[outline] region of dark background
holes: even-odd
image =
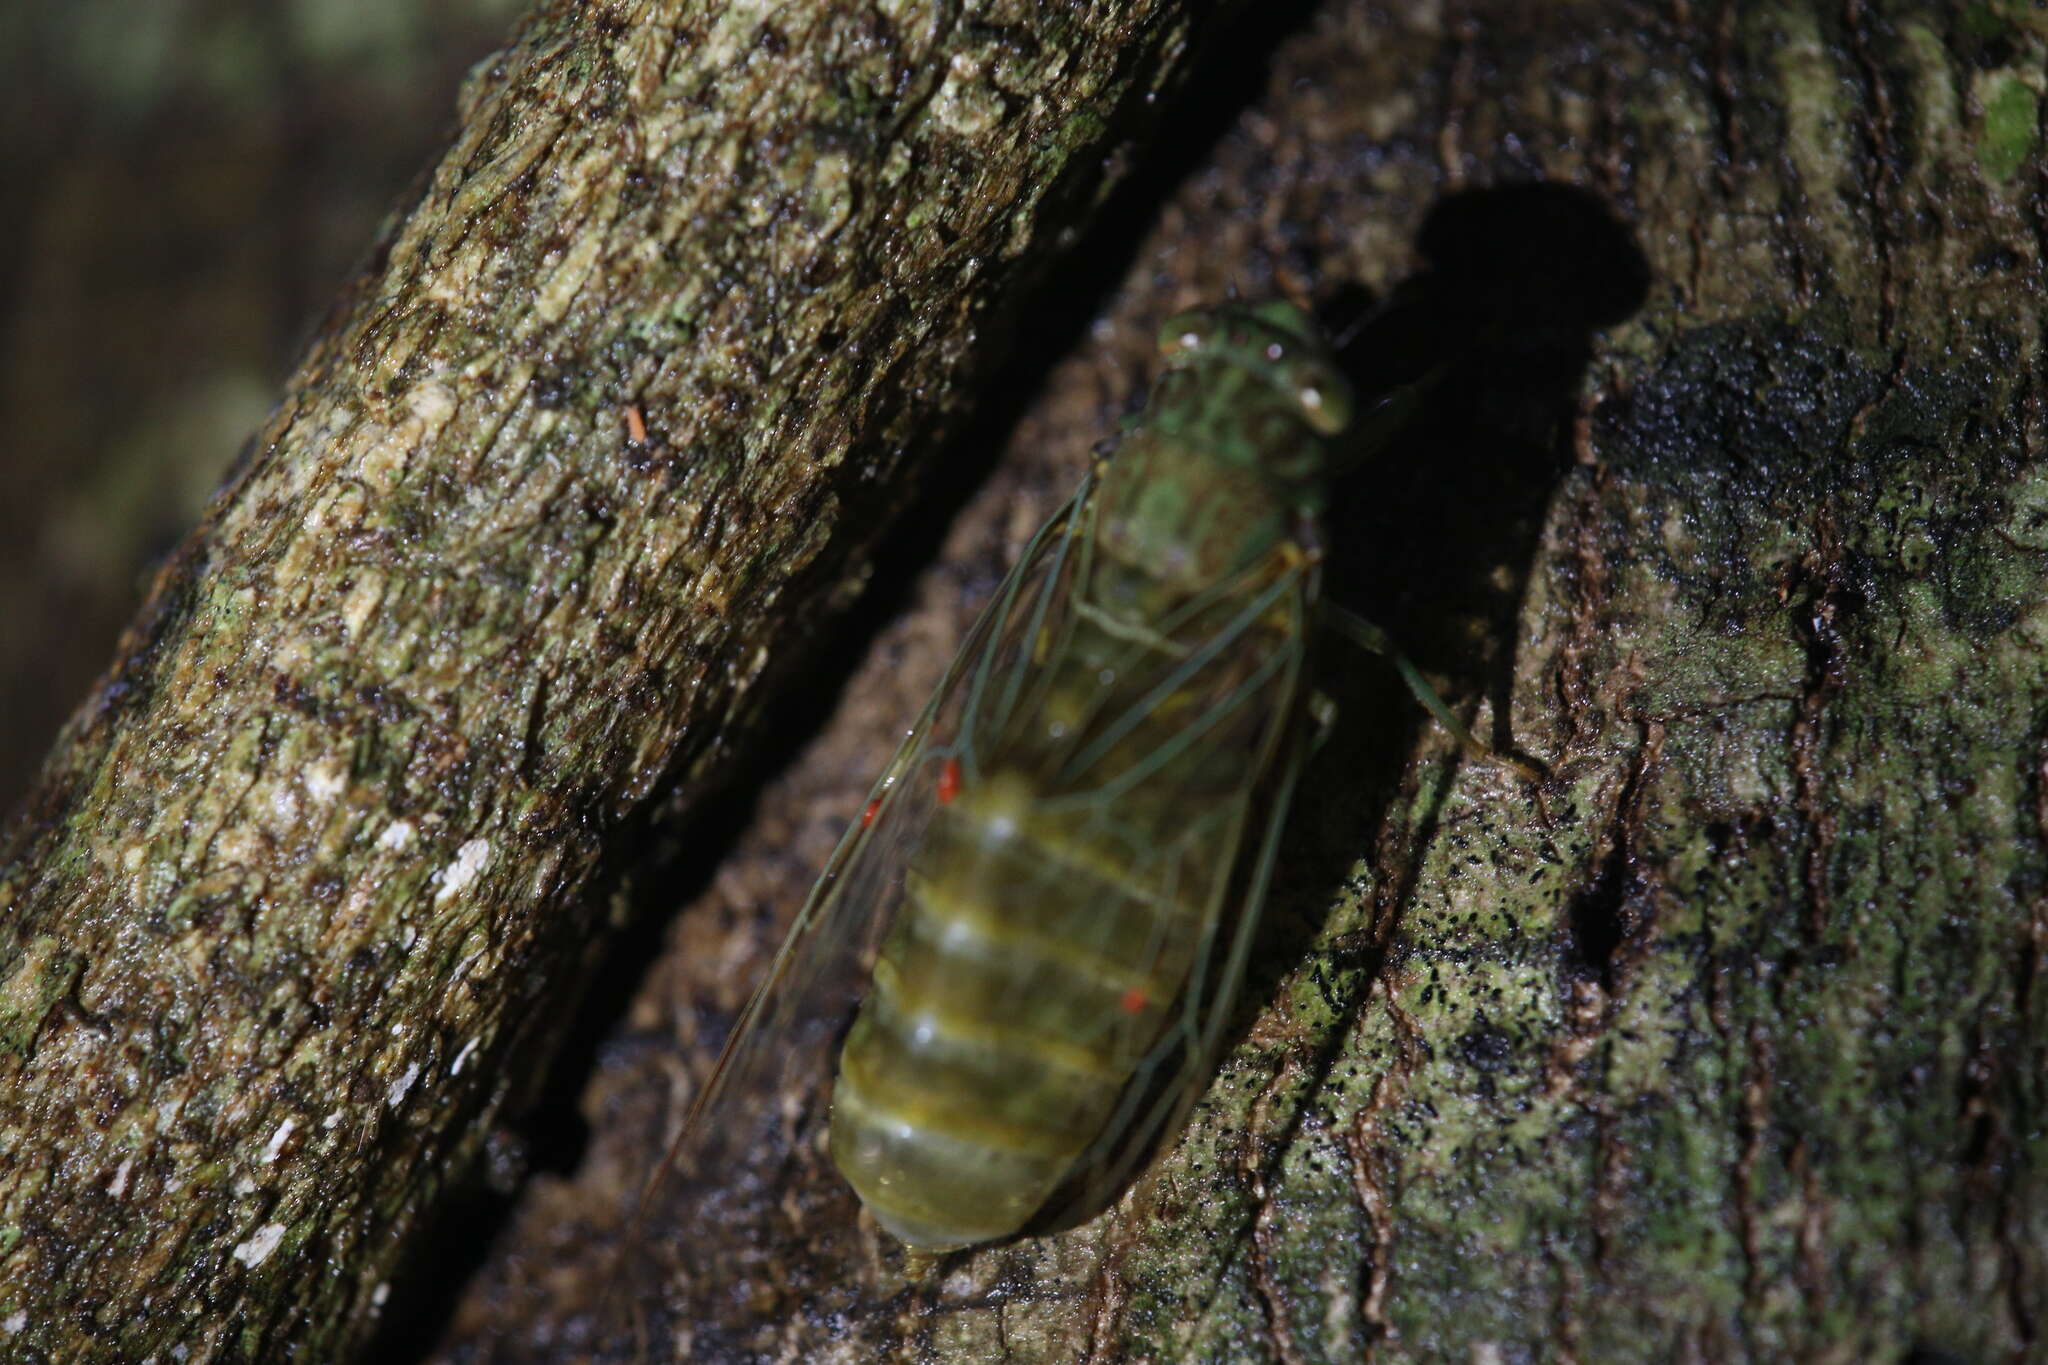
[[[0,7],[0,401],[0,810],[11,809],[62,721],[103,666],[158,561],[194,524],[209,494],[278,396],[300,349],[403,190],[446,139],[463,71],[502,41],[524,0],[196,0],[88,0]]]

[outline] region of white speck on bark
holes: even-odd
[[[952,56],[946,79],[930,105],[941,125],[964,136],[978,136],[994,126],[1005,116],[1004,97],[987,82],[984,61],[963,51]]]
[[[281,1123],[268,1142],[260,1159],[265,1165],[273,1162],[279,1154],[284,1144],[297,1126],[297,1121],[292,1118],[286,1118]]]
[[[461,1074],[469,1058],[481,1042],[478,1038],[472,1038],[461,1048],[452,1063],[450,1071],[451,1076]]]
[[[366,571],[346,594],[341,607],[342,619],[352,638],[360,638],[379,606],[384,592],[384,581],[381,575]]]
[[[0,1322],[0,1330],[4,1330],[7,1335],[16,1335],[26,1327],[27,1319],[25,1311],[18,1310]]]
[[[457,392],[447,383],[439,378],[415,385],[407,396],[407,402],[413,413],[431,426],[437,428],[446,423],[455,411],[457,404]]]
[[[478,838],[466,842],[457,849],[455,857],[442,871],[440,888],[435,897],[436,903],[442,903],[459,893],[475,880],[487,864],[491,850],[488,839]]]
[[[402,852],[414,842],[415,830],[411,823],[403,819],[394,821],[383,830],[376,842],[376,847],[382,850],[393,852]]]
[[[218,861],[225,866],[253,866],[262,859],[262,846],[256,831],[247,824],[237,824],[225,829],[216,837],[214,848]]]
[[[112,1197],[119,1198],[124,1196],[133,1165],[133,1157],[125,1157],[118,1166],[107,1188],[107,1193]]]
[[[418,1063],[414,1063],[398,1078],[390,1086],[387,1097],[390,1107],[398,1107],[420,1074],[421,1068]]]
[[[318,801],[327,802],[338,796],[345,790],[347,783],[347,767],[337,758],[310,765],[304,772],[303,781],[307,793]]]
[[[286,1231],[284,1223],[272,1223],[266,1225],[245,1241],[235,1247],[232,1253],[233,1257],[251,1268],[258,1266],[272,1254],[280,1243]]]

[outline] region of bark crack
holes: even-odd
[[[1298,1114],[1285,1125],[1286,1132],[1269,1159],[1264,1153],[1262,1137],[1275,1095],[1292,1079],[1297,1067],[1291,1057],[1278,1068],[1252,1106],[1244,1143],[1241,1173],[1250,1192],[1254,1210],[1251,1243],[1251,1270],[1268,1339],[1283,1365],[1302,1365],[1304,1358],[1294,1340],[1285,1291],[1273,1264],[1273,1224],[1277,1211],[1269,1186],[1269,1168],[1284,1159],[1286,1147],[1298,1125]]]
[[[1097,1306],[1090,1322],[1090,1332],[1085,1358],[1086,1365],[1107,1365],[1118,1358],[1121,1319],[1128,1302],[1128,1287],[1120,1269],[1122,1250],[1122,1239],[1113,1237],[1093,1279],[1091,1293]]]
[[[1790,737],[1795,806],[1808,829],[1802,856],[1802,875],[1807,901],[1805,928],[1809,943],[1823,942],[1832,911],[1829,869],[1837,823],[1834,809],[1823,799],[1827,783],[1823,773],[1826,713],[1830,704],[1847,686],[1845,649],[1839,623],[1850,598],[1833,511],[1823,508],[1817,520],[1815,545],[1798,566],[1799,583],[1787,591],[1799,592],[1804,607],[1798,629],[1807,652],[1807,672]]]
[[[1382,1118],[1396,1111],[1416,1046],[1412,1023],[1383,982],[1376,980],[1369,994],[1378,995],[1387,1008],[1395,1036],[1395,1057],[1375,1079],[1371,1094],[1346,1130],[1345,1143],[1351,1166],[1353,1188],[1367,1221],[1369,1236],[1361,1260],[1360,1319],[1366,1330],[1366,1361],[1376,1360],[1382,1343],[1391,1342],[1395,1333],[1387,1309],[1396,1234],[1396,1192],[1391,1183],[1391,1165],[1381,1153],[1386,1139]]]
[[[1879,345],[1891,347],[1898,303],[1894,232],[1897,221],[1898,157],[1891,92],[1873,48],[1870,23],[1865,12],[1864,0],[1844,0],[1844,23],[1866,98],[1861,122],[1867,161],[1873,219],[1871,237],[1879,272],[1877,336]]]
[[[1768,1138],[1770,1099],[1773,1082],[1771,1038],[1760,1023],[1752,1023],[1745,1033],[1745,1070],[1738,1129],[1742,1145],[1734,1171],[1732,1199],[1744,1264],[1743,1295],[1745,1307],[1737,1328],[1751,1356],[1755,1351],[1754,1324],[1762,1319],[1768,1283],[1762,1250],[1762,1212],[1756,1205],[1757,1176]]]
[[[1644,897],[1652,875],[1637,858],[1636,844],[1646,777],[1660,763],[1666,728],[1657,721],[1640,722],[1640,738],[1626,770],[1603,836],[1608,849],[1592,861],[1597,870],[1588,885],[1571,902],[1567,914],[1571,958],[1580,971],[1591,974],[1610,1001],[1619,987],[1617,957],[1632,944],[1639,948],[1647,917],[1629,908]]]
[[[1477,42],[1481,27],[1473,15],[1461,12],[1449,21],[1453,36],[1449,74],[1444,83],[1447,98],[1442,124],[1436,140],[1437,158],[1446,191],[1454,191],[1462,187],[1466,180],[1462,142],[1464,121],[1476,102]]]
[[[1741,121],[1737,115],[1738,101],[1734,69],[1738,18],[1742,10],[1742,0],[1723,0],[1716,11],[1709,65],[1709,78],[1715,117],[1716,138],[1720,153],[1717,177],[1719,196],[1726,201],[1735,199],[1735,173],[1746,157]]]

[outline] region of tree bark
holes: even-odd
[[[1325,668],[1347,718],[1309,772],[1271,902],[1240,1040],[1186,1133],[1109,1213],[1078,1229],[948,1260],[934,1276],[890,1283],[867,1262],[752,1286],[739,1307],[788,1358],[989,1360],[2032,1360],[2048,1292],[2041,962],[2048,931],[2048,477],[2041,466],[2044,24],[2024,6],[1784,3],[1328,4],[1277,51],[1265,90],[1163,205],[1092,352],[1068,365],[1014,444],[1038,466],[1079,467],[1085,422],[1143,380],[1142,325],[1199,298],[1362,280],[1384,291],[1426,259],[1432,288],[1499,299],[1519,325],[1462,366],[1397,459],[1362,475],[1333,518],[1338,598],[1387,624],[1494,732],[1550,769],[1540,791],[1456,753],[1360,664],[1332,650]],[[599,1140],[576,1184],[538,1187],[446,1344],[450,1361],[588,1358],[595,1292],[632,1189],[657,1158],[674,1071],[702,1079],[717,1031],[702,1014],[738,999],[710,910],[741,912],[740,944],[803,889],[784,864],[815,856],[915,707],[882,704],[903,675],[927,687],[953,627],[894,630],[810,765],[768,792],[744,858],[684,921],[629,1035],[673,1016],[685,1059],[617,1060],[592,1085]],[[1626,223],[1651,284],[1625,322],[1635,261],[1561,193],[1502,189],[1529,180],[1581,187]],[[693,1339],[669,1285],[617,1358],[679,1358]],[[1040,477],[1019,464],[966,519],[979,530],[1014,522],[1006,491]],[[790,1201],[811,1216],[835,1197],[822,1162]],[[718,1228],[648,1229],[651,1258]],[[929,610],[959,620],[957,596],[935,589]],[[1589,353],[1569,331],[1609,324]]]
[[[172,561],[0,843],[0,1337],[9,1360],[341,1359],[378,1315],[398,1253],[477,1146],[519,1068],[555,1033],[568,993],[605,938],[605,869],[657,791],[706,791],[768,689],[861,576],[860,555],[965,397],[1033,263],[1100,198],[1117,141],[1139,129],[1206,17],[1171,5],[729,6],[626,1],[543,5],[465,92],[458,138],[313,350],[203,523]]]

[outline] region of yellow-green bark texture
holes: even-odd
[[[0,1355],[13,1362],[329,1360],[350,1354],[388,1301],[396,1260],[552,1034],[611,920],[612,855],[631,843],[656,792],[688,805],[722,775],[747,718],[861,576],[865,547],[954,413],[1035,262],[1088,215],[1207,20],[1206,9],[1155,4],[763,5],[622,0],[540,5],[462,90],[456,139],[391,226],[196,530],[167,563],[112,665],[77,712],[0,840]]]
[[[765,788],[730,861],[684,912],[580,1101],[592,1140],[577,1168],[535,1181],[440,1345],[440,1360],[1418,1361],[2018,1361],[2038,1359],[2048,1289],[2041,964],[2048,919],[2048,469],[2042,465],[2042,17],[2022,3],[1332,3],[1261,51],[1238,45],[1204,70],[1222,114],[1172,123],[1128,237],[1081,239],[1123,274],[1087,337],[1058,362],[904,618],[887,627],[807,758]],[[1484,734],[1547,765],[1542,786],[1459,755],[1369,660],[1327,647],[1318,671],[1342,718],[1306,771],[1230,1052],[1184,1136],[1103,1216],[1072,1231],[957,1256],[910,1277],[886,1253],[819,1265],[801,1233],[810,1220],[860,1216],[821,1158],[790,1166],[785,1267],[704,1309],[665,1268],[723,1228],[626,1219],[765,955],[1004,561],[1149,376],[1148,334],[1173,309],[1236,293],[1338,301],[1345,286],[1445,300],[1446,315],[1512,320],[1470,338],[1407,440],[1340,488],[1330,519],[1332,597],[1389,627]]]

